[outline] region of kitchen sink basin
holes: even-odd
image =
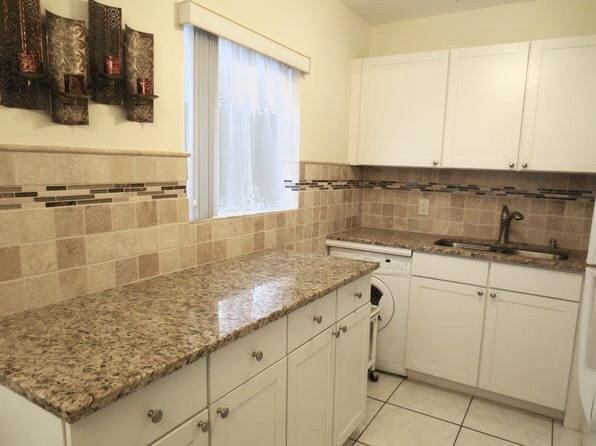
[[[477,251],[498,253],[508,255],[525,257],[549,260],[566,260],[570,257],[566,252],[558,250],[538,247],[535,248],[524,245],[519,245],[509,244],[505,245],[477,242],[479,241],[469,241],[457,239],[441,239],[435,242],[435,245],[454,248],[474,250]]]

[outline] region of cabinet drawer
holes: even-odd
[[[578,302],[580,298],[583,279],[582,275],[578,274],[505,264],[493,263],[491,267],[489,286],[495,288],[568,300]]]
[[[193,446],[208,446],[209,442],[209,432],[208,411],[206,408],[205,410],[154,443],[150,446],[180,446],[184,445]]]
[[[313,302],[303,307],[288,315],[288,351],[292,351],[330,326],[335,323],[336,309],[336,291],[324,297]]]
[[[210,356],[209,379],[209,393],[211,402],[215,401],[233,389],[251,378],[285,356],[287,344],[287,321],[284,317],[238,340],[215,352]]]
[[[367,275],[339,289],[337,293],[337,318],[338,320],[353,312],[360,307],[370,302],[371,276]]]
[[[95,413],[71,425],[66,425],[68,444],[79,446],[106,446],[126,446],[147,445],[206,407],[207,401],[206,358],[202,359],[171,374]],[[154,423],[148,416],[149,410],[162,411],[164,417],[158,422]]]
[[[421,253],[414,253],[412,275],[455,282],[465,283],[474,285],[485,286],[487,282],[489,266],[488,262],[455,257]]]

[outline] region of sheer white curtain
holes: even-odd
[[[241,46],[219,38],[219,135],[215,161],[216,211],[217,216],[262,212],[296,207],[297,194],[287,190],[284,185],[286,165],[297,162],[299,138],[299,73],[286,65]]]

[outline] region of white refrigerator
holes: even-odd
[[[584,446],[596,446],[596,210],[595,212],[592,227],[584,288],[580,310],[578,337],[578,374],[580,395],[584,417],[585,426]]]

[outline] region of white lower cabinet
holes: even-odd
[[[370,313],[370,306],[366,305],[337,323],[338,336],[336,343],[334,415],[334,446],[341,446],[357,428],[364,418],[366,409],[367,372],[368,364],[368,344]]]
[[[331,446],[333,439],[333,416],[336,345],[335,339],[336,327],[333,326],[310,341],[292,353],[288,357],[288,409],[287,446]]]
[[[212,404],[209,409],[211,424],[211,446],[280,446],[285,445],[286,437],[286,386],[287,360],[284,358],[255,377]]]
[[[209,430],[208,411],[205,410],[159,440],[151,444],[151,446],[209,446]]]
[[[570,366],[572,357],[578,308],[577,303],[499,290],[490,290],[487,307],[484,340],[479,385],[483,389],[560,410],[565,408]]]
[[[408,327],[406,364],[407,368],[471,386],[475,386],[477,382],[482,334],[483,318],[485,302],[484,297],[485,289],[481,287],[418,277],[412,277]]]

